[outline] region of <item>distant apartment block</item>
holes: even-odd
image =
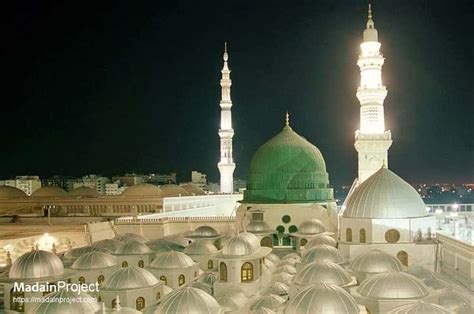
[[[18,176],[13,179],[5,180],[0,182],[0,185],[5,185],[15,187],[23,191],[28,195],[31,195],[35,190],[40,189],[42,185],[39,176]]]

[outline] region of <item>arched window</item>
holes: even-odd
[[[161,294],[162,293],[158,292],[156,294],[156,300],[159,300],[161,298]]]
[[[346,228],[346,242],[352,242],[352,229],[350,228]]]
[[[123,268],[128,267],[128,262],[127,261],[123,261],[122,264],[122,266]]]
[[[20,312],[24,312],[24,292],[16,291],[15,292],[13,287],[10,291],[10,309],[14,311]]]
[[[241,268],[241,282],[249,282],[253,281],[253,266],[251,263],[247,262],[243,264]]]
[[[270,237],[263,237],[261,241],[260,242],[261,246],[268,247],[272,248],[272,241]]]
[[[105,277],[103,275],[99,275],[97,281],[99,285],[105,280]]]
[[[136,300],[136,309],[140,311],[141,310],[145,308],[145,299],[142,297],[138,297]]]
[[[181,286],[184,284],[185,284],[185,277],[182,273],[180,276],[179,274],[178,281],[178,285]]]
[[[300,246],[305,246],[307,243],[308,242],[307,239],[304,238],[300,240]]]
[[[79,277],[78,281],[80,282],[78,283],[84,284],[85,283],[85,279],[82,275],[81,277]]]
[[[219,266],[219,269],[220,281],[227,282],[227,267],[225,263],[223,262],[221,262]]]
[[[143,260],[139,260],[138,265],[138,267],[143,268],[144,268],[144,261]]]
[[[164,282],[165,285],[167,285],[167,280],[166,276],[162,276],[161,275],[160,280]]]
[[[397,254],[397,258],[399,259],[402,264],[403,265],[408,266],[408,255],[406,251],[399,251]]]
[[[360,228],[359,237],[359,242],[362,243],[366,243],[366,231],[363,227],[361,230]]]
[[[114,309],[116,308],[117,304],[117,300],[115,299],[113,299],[111,303],[111,308]]]
[[[214,267],[213,262],[214,261],[210,259],[209,261],[208,259],[208,269],[213,269]]]

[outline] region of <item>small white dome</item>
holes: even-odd
[[[217,301],[226,312],[238,311],[240,309],[248,302],[248,298],[245,295],[240,288],[234,286],[226,289],[216,297]]]
[[[114,238],[115,239],[123,242],[138,241],[136,242],[146,243],[150,241],[146,238],[140,235],[132,233],[124,233],[126,234],[119,235]]]
[[[279,264],[281,262],[281,258],[276,255],[277,254],[271,253],[269,254],[265,257],[266,260],[270,260],[271,261],[275,264]]]
[[[355,314],[359,313],[359,308],[354,298],[342,288],[336,285],[329,283],[321,283],[301,289],[294,297],[290,299],[284,313],[287,314],[313,313],[321,314],[326,313],[349,314]]]
[[[155,313],[160,314],[192,313],[201,313],[218,314],[223,313],[223,310],[214,297],[203,291],[203,290],[191,287],[185,287],[173,291],[165,297],[156,309]]]
[[[25,253],[15,260],[9,271],[9,278],[20,279],[28,279],[57,276],[64,273],[64,267],[60,258],[54,254],[46,251],[38,250],[33,250],[33,251]]]
[[[120,290],[135,289],[146,288],[154,286],[160,283],[160,282],[153,274],[146,270],[142,268],[134,266],[122,268],[116,271],[108,278],[104,281],[102,285],[102,289],[107,290]]]
[[[150,248],[145,244],[140,242],[134,241],[127,241],[121,246],[116,250],[114,254],[119,255],[139,255],[148,254],[152,252]]]
[[[92,246],[83,246],[85,247],[80,247],[74,248],[68,251],[64,254],[64,258],[68,260],[74,260],[87,253],[94,251],[102,251],[107,253],[111,252],[109,250],[96,248]]]
[[[424,283],[415,277],[406,273],[400,272],[390,272],[388,273],[381,273],[368,278],[362,282],[357,291],[363,296],[375,299],[419,299],[428,295],[429,293],[428,289]]]
[[[312,218],[301,223],[298,229],[298,233],[303,235],[304,234],[310,235],[322,233],[326,231],[324,224],[319,220],[315,218]]]
[[[190,233],[188,237],[191,238],[215,238],[219,236],[219,233],[213,227],[204,225],[205,226],[200,226]]]
[[[115,256],[105,253],[97,251],[92,251],[83,255],[76,259],[71,268],[78,270],[80,269],[83,270],[98,269],[112,267],[117,265],[117,259]]]
[[[254,235],[247,232],[243,232],[229,239],[223,249],[223,254],[226,255],[238,255],[236,256],[249,255],[254,253],[261,247],[258,238]]]
[[[155,268],[160,269],[164,268],[168,269],[173,268],[180,268],[180,269],[189,267],[194,265],[195,263],[190,257],[185,254],[181,252],[174,251],[170,251],[165,253],[159,254],[152,262],[149,266],[151,268]]]
[[[348,272],[343,268],[337,264],[326,260],[327,261],[313,262],[308,264],[294,277],[293,282],[298,285],[302,286],[306,286],[315,284],[323,282],[330,283],[340,286],[344,286],[349,284],[352,282],[352,278]]]
[[[412,186],[387,168],[383,167],[358,186],[348,198],[346,208],[343,213],[343,217],[348,218],[399,218],[422,217],[427,216],[426,207],[420,196]]]
[[[422,301],[418,301],[418,302],[407,304],[396,308],[389,311],[388,314],[419,314],[417,313],[424,314],[448,314],[452,312],[439,305]]]
[[[357,272],[368,273],[377,273],[394,272],[398,272],[403,270],[402,265],[398,259],[382,251],[377,249],[373,249],[356,257],[350,265],[350,269]]]
[[[93,247],[100,250],[107,250],[111,252],[115,252],[119,247],[123,245],[123,242],[118,240],[112,239],[105,239],[93,243],[92,246]]]
[[[286,255],[281,259],[282,262],[287,261],[293,259],[297,261],[298,262],[300,262],[301,257],[298,254],[294,253],[290,253]]]
[[[208,240],[197,240],[195,241],[194,241],[185,248],[183,252],[190,255],[211,255],[217,253],[218,251],[216,247],[213,243]]]
[[[33,314],[66,313],[72,313],[76,314],[85,313],[97,313],[100,309],[100,307],[96,300],[90,295],[83,292],[75,292],[63,290],[51,293],[46,296],[51,299],[72,300],[76,300],[79,298],[84,301],[78,302],[52,302],[46,299],[46,300],[34,306],[30,313]]]
[[[293,279],[294,276],[288,273],[284,272],[280,272],[280,273],[272,275],[271,280],[272,283],[279,282],[289,285],[292,283]]]
[[[337,247],[337,240],[336,240],[332,237],[324,233],[323,234],[319,234],[315,236],[305,245],[305,249],[309,249],[317,245],[323,245],[321,244],[329,245],[335,247]]]
[[[302,263],[308,263],[327,260],[331,261],[335,263],[344,263],[344,258],[337,248],[327,245],[318,245],[306,251],[302,257],[301,260]]]
[[[274,272],[276,274],[281,272],[285,272],[290,274],[292,275],[296,274],[296,268],[294,266],[290,265],[282,265],[275,269]]]
[[[270,295],[261,296],[259,297],[251,303],[249,308],[253,311],[262,308],[266,308],[274,310],[278,309],[285,301],[286,300],[278,295],[272,294],[268,294]]]
[[[261,233],[272,233],[274,232],[270,227],[265,221],[251,221],[246,227],[246,231],[252,233],[258,234]]]

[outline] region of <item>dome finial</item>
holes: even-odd
[[[285,126],[288,127],[290,126],[290,116],[288,111],[286,111],[285,120]]]
[[[228,55],[227,46],[227,42],[225,42],[224,45],[224,51],[223,58],[224,62],[227,62],[228,60]]]
[[[373,17],[372,14],[371,3],[369,3],[368,6],[368,15],[367,28],[374,28],[374,22],[372,18]]]
[[[385,169],[387,168],[387,163],[385,158],[384,157],[382,164],[382,168],[386,168]]]

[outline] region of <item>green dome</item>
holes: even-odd
[[[285,126],[282,131],[259,148],[252,159],[247,180],[247,188],[244,194],[244,202],[251,203],[290,203],[323,202],[333,199],[333,190],[329,186],[329,180],[324,159],[318,148],[299,135],[289,126]]]

